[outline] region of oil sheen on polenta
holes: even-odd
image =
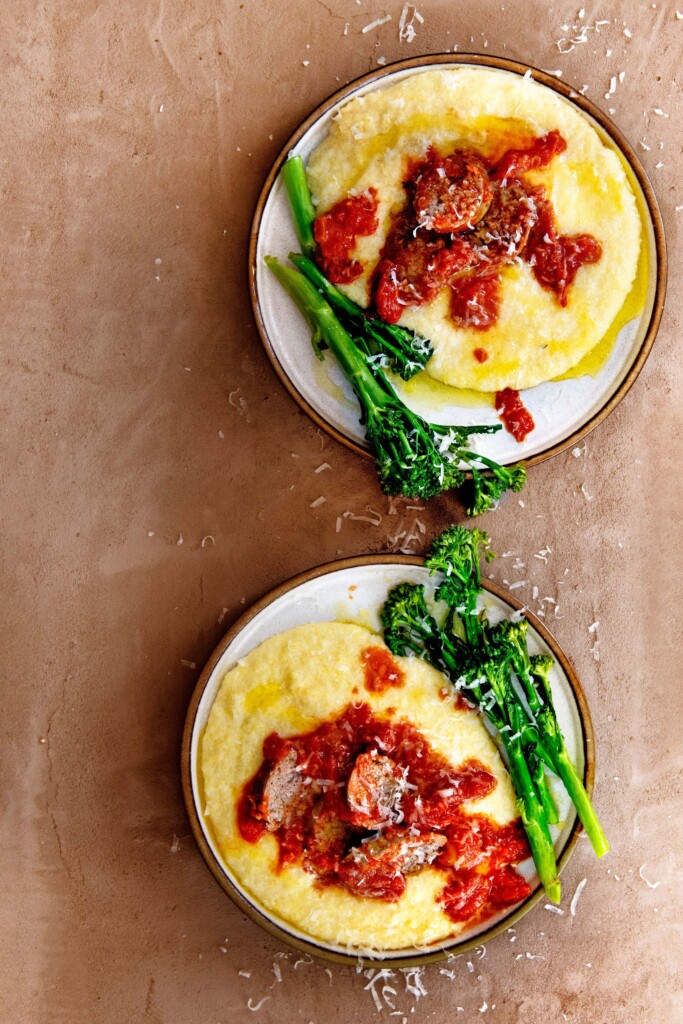
[[[243,787],[261,765],[263,740],[274,730],[284,736],[307,731],[336,716],[353,701],[367,701],[377,716],[410,721],[436,750],[457,766],[471,756],[480,760],[499,781],[487,798],[464,805],[466,809],[487,814],[503,825],[517,816],[513,789],[501,759],[476,713],[457,709],[438,696],[444,678],[422,660],[397,658],[406,675],[405,685],[377,694],[366,691],[360,653],[369,645],[383,647],[382,640],[364,626],[332,622],[297,627],[268,639],[226,674],[209,716],[199,755],[208,824],[230,874],[256,905],[308,936],[332,944],[388,950],[439,942],[459,934],[465,926],[451,922],[435,901],[444,884],[443,874],[428,866],[408,877],[406,891],[397,903],[360,898],[340,888],[315,886],[315,878],[296,863],[277,871],[278,849],[276,838],[267,833],[254,845],[243,840],[237,826],[236,805]]]
[[[603,245],[603,256],[597,263],[581,267],[569,291],[568,305],[562,309],[553,294],[540,287],[528,265],[519,263],[504,269],[499,321],[484,332],[458,327],[449,319],[447,289],[430,304],[405,311],[400,322],[431,338],[435,349],[426,371],[449,386],[491,392],[507,387],[528,388],[566,373],[599,343],[620,311],[635,278],[638,261],[641,227],[634,195],[617,153],[606,146],[588,120],[564,98],[534,81],[492,69],[463,68],[412,74],[393,86],[348,101],[332,124],[328,135],[310,156],[306,170],[318,212],[323,212],[352,190],[360,192],[373,185],[379,194],[379,227],[374,235],[360,239],[355,252],[366,268],[364,275],[343,289],[361,305],[368,305],[368,278],[377,261],[389,226],[391,213],[405,201],[402,181],[406,158],[423,155],[431,144],[443,153],[469,145],[492,157],[557,128],[567,142],[567,150],[544,168],[523,175],[532,184],[544,184],[553,205],[559,233],[590,233]],[[488,360],[480,364],[472,354],[477,347],[486,348]]]

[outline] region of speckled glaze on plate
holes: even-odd
[[[651,349],[661,319],[666,283],[666,254],[662,222],[655,196],[638,158],[625,138],[597,106],[551,75],[521,63],[488,56],[443,54],[399,62],[359,78],[326,100],[304,121],[280,152],[265,182],[255,212],[249,245],[249,274],[252,305],[257,326],[272,365],[290,394],[315,422],[343,444],[361,454],[370,455],[359,420],[357,399],[331,355],[322,364],[315,358],[310,341],[310,331],[295,306],[262,262],[267,253],[282,258],[298,247],[284,188],[279,179],[280,168],[291,153],[305,158],[322,141],[337,110],[351,98],[396,84],[400,79],[429,70],[478,66],[500,70],[501,75],[528,75],[574,105],[591,124],[605,143],[618,151],[627,165],[643,221],[643,235],[650,262],[644,311],[621,328],[609,358],[596,377],[587,376],[542,384],[523,392],[523,399],[537,425],[521,445],[504,429],[495,435],[473,438],[473,448],[504,465],[523,460],[531,466],[577,443],[611,412],[633,384]],[[403,395],[408,405],[429,421],[452,424],[499,423],[493,407],[465,405],[454,390],[451,402],[442,389],[437,403],[427,395]]]
[[[342,963],[384,960],[401,967],[429,962],[474,948],[507,928],[532,908],[543,895],[531,859],[519,867],[532,885],[532,893],[524,902],[499,914],[460,936],[425,947],[376,952],[367,949],[353,951],[316,940],[263,908],[242,889],[221,856],[204,813],[198,763],[199,745],[211,708],[226,672],[267,638],[301,624],[334,620],[356,622],[379,631],[379,612],[390,587],[406,580],[425,584],[428,593],[433,593],[434,581],[420,559],[411,556],[369,555],[330,563],[297,576],[264,596],[235,623],[213,653],[198,681],[187,714],[181,752],[182,785],[190,823],[199,848],[216,880],[240,909],[272,935],[308,953]],[[543,624],[527,611],[529,648],[535,653],[551,653],[556,663],[551,676],[554,701],[569,752],[583,778],[588,794],[592,793],[594,774],[594,739],[590,715],[581,685],[571,664]],[[556,790],[562,830],[554,829],[559,870],[565,866],[582,828],[564,791]],[[493,621],[522,606],[498,586],[486,581],[483,601]]]

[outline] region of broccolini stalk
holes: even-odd
[[[303,274],[279,263],[276,258],[266,256],[265,261],[303,314],[315,335],[328,345],[363,404],[367,404],[373,412],[384,397],[381,387],[368,368],[364,357],[339,321],[331,308]]]
[[[468,643],[476,647],[487,642],[488,621],[484,611],[479,612],[477,606],[481,589],[480,557],[483,551],[487,561],[491,561],[494,556],[490,549],[488,534],[483,530],[452,526],[434,540],[425,564],[433,574],[438,571],[443,577],[436,590],[436,598],[445,601],[452,613],[456,612],[460,617]],[[549,823],[556,823],[558,819],[557,809],[545,777],[537,732],[525,712],[523,718],[524,739],[530,772]],[[523,624],[501,623],[496,627],[497,637],[504,627],[526,631],[527,624],[524,620]],[[551,763],[549,753],[543,751],[546,762]],[[503,649],[501,659],[507,661],[507,654]]]
[[[512,666],[523,687],[532,715],[535,719],[543,705],[531,677],[530,657],[526,641],[528,626],[527,620],[523,619],[517,621],[503,620],[495,627],[499,640],[509,648]],[[549,823],[556,824],[559,819],[557,808],[546,779],[543,764],[535,749],[529,748],[527,754],[529,768]],[[554,768],[554,760],[550,750],[551,767]]]
[[[381,620],[385,642],[394,655],[413,654],[423,658],[449,678],[457,691],[461,693],[474,705],[483,709],[496,728],[501,729],[507,722],[496,697],[478,663],[473,661],[470,648],[463,640],[441,629],[427,608],[423,586],[406,582],[398,585],[390,590],[381,612]]]
[[[557,824],[559,820],[559,813],[545,773],[544,763],[532,747],[524,747],[525,756],[534,785],[540,801],[543,807],[548,824]]]
[[[530,659],[530,672],[533,680],[543,698],[544,703],[536,717],[550,748],[556,772],[562,781],[575,807],[596,854],[600,858],[609,851],[610,847],[591,801],[579,776],[566,750],[563,736],[554,709],[549,681],[549,675],[554,661],[549,656],[533,655]]]
[[[407,382],[425,367],[433,351],[431,343],[413,331],[396,325],[391,325],[365,311],[336,286],[330,283],[314,262],[303,254],[289,253],[289,259],[315,286],[334,309],[344,326],[357,337],[357,342],[362,343],[367,355],[381,366],[388,368]]]
[[[298,240],[304,254],[313,260],[315,255],[316,245],[313,230],[313,225],[316,216],[307,180],[302,157],[297,156],[288,158],[282,169],[282,175]]]
[[[367,439],[374,451],[381,488],[386,494],[426,499],[459,486],[466,479],[462,463],[469,467],[479,462],[479,455],[469,450],[469,436],[498,432],[500,425],[449,426],[428,423],[403,403],[380,368],[369,364],[368,358],[338,320],[333,310],[313,284],[299,271],[283,266],[274,257],[265,257],[266,263],[298,306],[312,328],[314,345],[322,340],[327,344],[352,385],[360,403]],[[467,515],[478,515],[482,508],[476,503],[467,509]]]
[[[511,651],[500,648],[495,642],[486,649],[486,659],[482,667],[506,720],[506,727],[499,729],[499,736],[506,753],[514,788],[518,798],[517,802],[540,880],[547,895],[554,902],[559,902],[561,895],[561,886],[558,876],[554,848],[549,829],[548,806],[555,810],[541,767],[541,785],[532,775],[532,771],[540,763],[537,755],[533,752],[531,763],[525,755],[523,739],[526,716],[511,683],[510,671]]]
[[[520,741],[507,739],[504,732],[503,742],[507,755],[513,785],[518,797],[517,804],[532,853],[539,879],[549,899],[555,903],[559,903],[561,898],[561,883],[558,876],[556,859],[552,839],[548,827],[548,821],[544,806],[538,796],[525,759]],[[519,718],[519,707],[512,705],[511,728],[521,725]]]
[[[524,690],[531,714],[530,720],[522,708],[526,730],[523,741],[527,744],[529,769],[550,823],[557,823],[558,817],[557,808],[547,783],[542,762],[560,777],[575,807],[598,856],[604,855],[609,847],[592,804],[566,750],[563,737],[556,718],[548,678],[553,661],[545,656],[530,657],[526,642],[527,620],[501,622],[491,631],[487,631],[484,616],[476,614],[477,600],[481,590],[480,556],[483,551],[488,562],[491,558],[488,535],[484,531],[456,526],[449,528],[434,540],[425,564],[433,572],[439,571],[443,576],[435,595],[455,609],[461,617],[468,641],[475,644],[483,642],[497,646],[501,658],[508,648],[512,666]]]

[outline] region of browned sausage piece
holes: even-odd
[[[406,874],[418,872],[425,864],[430,864],[447,841],[446,836],[435,832],[413,835],[410,831],[393,828],[385,831],[382,836],[366,844],[364,850],[367,855],[386,864],[391,864]]]
[[[338,875],[348,889],[357,895],[393,901],[399,899],[405,888],[405,875],[416,872],[433,861],[446,842],[446,837],[437,833],[429,833],[413,835],[406,829],[387,829],[382,836],[351,850],[338,869]]]
[[[334,873],[344,855],[353,831],[350,825],[340,819],[334,814],[325,811],[324,806],[313,809],[304,862],[306,869],[322,879]]]
[[[492,193],[487,169],[480,157],[468,150],[457,151],[446,157],[442,157],[431,148],[426,162],[418,169],[414,179],[415,189],[413,204],[418,223],[421,227],[441,233],[457,232],[474,226],[485,214],[491,201]]]
[[[288,823],[298,816],[312,800],[315,794],[314,787],[306,785],[302,772],[297,770],[297,754],[295,749],[291,748],[282,755],[273,765],[266,779],[261,799],[258,806],[258,817],[265,822],[268,831],[275,832],[283,825]]]
[[[403,773],[391,758],[379,754],[376,750],[358,755],[347,784],[347,801],[351,813],[350,819],[353,824],[370,829],[393,820],[405,787],[405,783]]]
[[[537,208],[534,200],[519,181],[511,180],[504,185],[492,180],[493,199],[486,215],[475,228],[465,236],[474,247],[477,259],[474,269],[477,274],[510,264],[521,254],[527,243],[531,231],[537,220]]]

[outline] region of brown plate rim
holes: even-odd
[[[637,155],[624,135],[598,106],[574,89],[554,76],[532,65],[496,56],[473,53],[437,53],[398,61],[356,78],[332,94],[314,109],[293,133],[279,152],[267,176],[258,198],[250,231],[248,253],[248,275],[252,312],[259,335],[269,360],[282,384],[302,410],[312,419],[315,424],[350,450],[372,460],[373,454],[369,448],[348,437],[329,422],[310,405],[288,377],[272,345],[261,314],[256,277],[256,251],[261,222],[266,202],[282,166],[291,150],[315,122],[337,103],[353,94],[360,88],[399,71],[444,64],[459,64],[490,67],[524,75],[530,72],[534,80],[552,89],[593,118],[621,151],[638,181],[647,205],[654,233],[656,260],[656,277],[654,301],[649,323],[639,350],[624,379],[614,393],[594,415],[568,437],[522,461],[528,467],[547,460],[575,445],[600,425],[622,400],[633,385],[648,358],[660,325],[666,292],[667,272],[667,255],[663,222],[653,188]]]
[[[192,736],[200,702],[213,671],[226,650],[243,628],[265,608],[279,598],[311,580],[345,569],[370,565],[391,565],[424,566],[423,558],[408,555],[374,554],[350,557],[326,563],[298,574],[267,592],[236,620],[216,647],[205,665],[195,686],[186,715],[181,745],[181,782],[186,811],[195,840],[206,863],[215,879],[239,910],[274,937],[301,951],[325,960],[341,964],[360,963],[366,966],[376,966],[380,961],[399,968],[446,960],[449,955],[465,953],[474,949],[511,927],[544,896],[543,889],[539,887],[512,913],[471,939],[440,950],[389,959],[337,952],[291,935],[285,928],[276,924],[245,898],[228,878],[210,847],[203,832],[192,786],[191,767]],[[586,697],[574,666],[546,626],[516,598],[503,588],[491,581],[482,581],[484,589],[517,611],[524,609],[525,616],[550,649],[565,674],[575,699],[583,731],[584,782],[588,795],[592,797],[595,775],[595,740],[592,720]],[[578,816],[558,860],[558,872],[562,872],[572,853],[583,829]]]

